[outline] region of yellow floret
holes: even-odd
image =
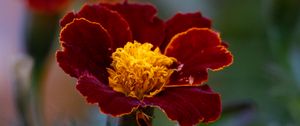
[[[161,91],[164,85],[169,82],[169,79],[174,70],[167,67],[176,62],[175,58],[165,56],[160,52],[159,48],[152,50],[153,45],[149,43],[142,44],[135,41],[135,43],[129,42],[122,48],[117,48],[115,52],[111,55],[113,60],[111,64],[111,68],[107,68],[109,75],[109,86],[113,88],[116,92],[121,92],[128,96],[133,97],[140,99],[144,97],[150,97],[156,94]]]

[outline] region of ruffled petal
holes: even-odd
[[[163,91],[154,97],[149,98],[145,98],[143,101],[146,105],[151,106],[157,106],[165,112],[170,119],[178,121],[181,126],[191,126],[201,122],[206,123],[214,121],[220,116],[221,112],[221,104],[220,95],[211,91],[211,89],[206,85],[199,87],[190,86],[186,87],[177,87],[167,88]]]
[[[128,41],[132,41],[132,34],[128,24],[126,21],[120,14],[105,7],[100,5],[89,5],[85,4],[78,13],[72,13],[74,12],[69,13],[60,21],[60,25],[63,27],[68,23],[72,21],[75,18],[84,18],[90,21],[99,23],[100,24],[107,30],[112,39],[113,43],[112,47],[114,48],[123,47]]]
[[[160,47],[162,50],[165,49],[165,48],[170,41],[172,37],[178,33],[183,32],[193,27],[202,28],[210,28],[211,26],[211,21],[208,19],[202,16],[200,12],[196,12],[198,13],[191,13],[185,14],[179,13],[174,16],[166,22],[166,26],[165,33],[166,33],[164,41]]]
[[[62,50],[58,51],[56,55],[57,61],[62,69],[71,76],[76,78],[80,77],[83,73],[87,72],[91,73],[103,82],[107,84],[107,78],[108,74],[105,68],[110,65],[111,60],[110,58],[111,52],[109,49],[111,45],[111,39],[108,34],[106,30],[99,24],[94,22],[91,22],[87,20],[82,18],[83,19],[76,19],[67,25],[61,30],[60,37],[61,46],[63,47]]]
[[[74,12],[70,12],[66,14],[65,14],[63,18],[61,19],[59,23],[62,28],[64,27],[71,22],[76,18],[76,16]]]
[[[126,97],[124,94],[114,91],[109,87],[100,82],[97,78],[91,75],[85,74],[79,78],[78,83],[76,87],[80,92],[83,96],[85,96],[87,101],[90,103],[98,103],[99,106],[101,111],[106,114],[109,114],[113,116],[121,116],[125,114],[129,114],[130,113],[140,105],[140,101],[136,99],[130,97]]]
[[[194,84],[198,85],[202,83],[207,80],[207,69],[215,70],[219,70],[231,64],[233,60],[231,53],[227,50],[226,46],[222,43],[218,33],[206,28],[192,28],[184,32],[178,34],[173,37],[170,43],[166,48],[165,53],[167,56],[174,57],[179,61],[182,67],[180,71],[173,74],[171,78],[172,82],[171,84],[190,85],[194,85]]]
[[[162,42],[164,37],[164,22],[157,17],[156,18],[156,14],[157,10],[151,5],[131,4],[129,4],[126,2],[122,4],[100,4],[118,12],[126,19],[129,24],[132,31],[133,37],[133,39],[138,41],[139,42],[143,43],[147,42],[151,43],[155,46],[159,46]]]

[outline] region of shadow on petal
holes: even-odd
[[[214,121],[218,119],[221,113],[221,104],[220,95],[216,93],[212,92],[212,90],[206,85],[199,87],[190,86],[186,87],[175,87],[167,88],[159,94],[154,97],[149,98],[145,98],[143,101],[146,106],[156,106],[165,112],[170,119],[178,121],[181,126],[191,126],[201,122],[205,123]]]
[[[108,74],[105,67],[109,66],[111,60],[110,57],[111,53],[108,49],[111,45],[111,39],[106,31],[100,24],[92,22],[82,18],[83,19],[76,19],[74,20],[63,28],[60,35],[60,41],[63,48],[57,52],[56,57],[60,67],[67,73],[74,77],[78,78],[80,76],[85,72],[91,73],[103,82],[107,83],[107,78]]]
[[[132,34],[129,26],[126,20],[118,13],[103,6],[99,5],[91,5],[85,4],[80,10],[78,13],[71,12],[64,16],[64,18],[60,21],[60,25],[63,27],[68,23],[75,19],[76,18],[84,18],[92,22],[96,22],[102,25],[107,31],[111,37],[113,42],[112,46],[114,49],[119,47],[123,47],[128,41],[132,41]]]
[[[231,54],[224,45],[221,41],[219,34],[207,28],[193,28],[181,33],[174,36],[165,51],[166,56],[175,57],[179,62],[179,63],[183,65],[182,70],[174,74],[172,78],[173,80],[172,84],[188,84],[186,83],[199,85],[207,80],[207,69],[217,70],[221,69],[231,64],[233,60],[233,58]]]
[[[191,13],[183,14],[179,13],[174,16],[166,22],[166,27],[165,31],[166,35],[164,41],[160,47],[163,52],[165,48],[168,44],[174,35],[179,34],[177,33],[183,32],[189,29],[194,27],[201,28],[210,28],[211,26],[211,21],[208,19],[202,16],[200,12],[195,12],[197,13]]]
[[[100,4],[118,12],[125,18],[129,25],[131,30],[132,30],[133,39],[142,43],[148,42],[154,45],[154,47],[155,47],[159,46],[162,42],[164,38],[164,22],[156,16],[157,11],[155,7],[149,4],[141,5],[143,4],[129,4],[125,2],[126,3],[120,4]]]
[[[121,116],[125,114],[128,114],[134,111],[140,105],[140,101],[134,98],[128,97],[127,98],[124,94],[114,91],[113,89],[102,83],[95,77],[91,75],[86,74],[82,76],[81,76],[76,87],[82,95],[86,97],[87,101],[90,103],[98,103],[100,109],[103,113],[108,114],[114,116]]]

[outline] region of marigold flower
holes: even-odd
[[[150,106],[158,107],[167,114],[170,119],[178,121],[180,125],[192,125],[202,122],[206,123],[214,121],[220,116],[221,110],[221,106],[220,95],[212,91],[208,85],[204,84],[208,78],[208,69],[215,71],[219,70],[231,64],[233,59],[231,54],[228,50],[226,44],[222,43],[219,34],[211,29],[211,22],[199,13],[177,14],[166,22],[164,22],[156,16],[156,10],[152,5],[146,4],[130,4],[125,1],[124,3],[108,4],[84,5],[78,13],[72,12],[66,14],[60,23],[62,28],[60,36],[60,42],[63,49],[58,51],[56,56],[60,67],[71,76],[78,79],[76,87],[89,103],[97,103],[102,112],[114,116],[121,116],[132,112],[140,108]]]

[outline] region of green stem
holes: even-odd
[[[33,68],[32,73],[31,85],[30,90],[31,90],[30,95],[30,106],[32,111],[31,115],[32,119],[30,119],[34,122],[32,122],[34,126],[44,125],[43,104],[42,98],[43,86],[41,83],[42,83],[42,75],[43,69],[42,69],[44,65],[40,64],[36,64]]]
[[[21,121],[23,126],[30,126],[29,120],[28,115],[27,117],[29,111],[28,110],[28,103],[27,105],[28,99],[28,92],[24,91],[23,87],[21,85],[24,83],[19,80],[16,80],[16,89],[15,94],[16,92],[15,97],[16,95],[15,100],[17,108],[16,106],[16,108],[18,112],[20,120]]]
[[[45,66],[46,60],[49,55],[58,27],[59,13],[52,14],[48,14],[31,12],[29,16],[30,18],[27,23],[26,34],[26,50],[27,54],[33,58],[34,63],[31,75],[31,83],[29,95],[29,99],[30,101],[28,107],[30,112],[30,116],[31,116],[30,120],[33,126],[40,126],[44,125],[43,100],[42,102],[43,89],[44,85],[42,83],[42,78]]]
[[[126,115],[120,118],[119,122],[119,126],[151,126],[152,124],[152,117],[154,112],[154,108],[152,107],[148,107],[144,108],[140,108],[134,112],[130,113],[132,114]]]

